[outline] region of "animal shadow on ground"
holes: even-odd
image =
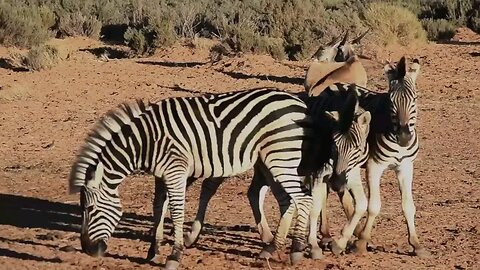
[[[290,84],[303,85],[304,81],[304,78],[291,77],[285,76],[263,75],[256,75],[246,74],[238,72],[234,72],[224,71],[218,70],[222,73],[235,79],[256,79],[265,81],[269,81],[281,83],[286,83]]]
[[[78,50],[83,52],[85,51],[90,53],[98,57],[106,56],[110,59],[121,59],[130,58],[131,56],[131,52],[127,50],[118,49],[118,48],[103,46],[105,47],[91,48],[86,48]]]
[[[0,194],[0,225],[8,225],[20,228],[38,228],[48,230],[54,230],[77,233],[79,238],[81,219],[80,207],[76,205],[57,202],[41,199],[9,194]],[[207,240],[214,237],[216,242],[229,246],[242,246],[261,247],[261,242],[254,238],[239,234],[238,232],[248,232],[254,230],[249,226],[216,226],[205,224],[204,234]],[[122,219],[115,232],[112,237],[144,241],[149,243],[150,239],[148,231],[153,227],[152,217],[128,212],[124,212]],[[0,256],[3,256],[26,260],[43,261],[58,263],[62,261],[58,258],[50,259],[6,249],[0,247]],[[202,245],[198,245],[194,246],[200,250],[210,250],[252,258],[253,252],[239,251],[234,248],[217,249]],[[58,250],[60,247],[56,245],[37,242],[27,239],[11,239],[0,237],[0,242],[20,243],[27,245],[38,245]],[[138,263],[149,263],[143,258],[112,254],[107,252],[106,256],[114,258],[123,259]],[[171,219],[165,218],[165,232],[172,231]],[[173,244],[172,240],[168,239],[166,243]],[[186,223],[186,227],[191,225],[191,223]]]
[[[446,41],[438,41],[439,44],[443,44],[456,45],[480,45],[480,41],[457,41],[450,40]]]
[[[135,62],[139,64],[152,65],[156,65],[166,67],[192,67],[205,65],[211,62],[180,62],[160,61],[137,61]]]
[[[470,52],[469,54],[474,57],[480,57],[480,52]]]

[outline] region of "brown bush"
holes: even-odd
[[[22,68],[33,71],[38,71],[44,69],[49,69],[56,65],[60,60],[60,56],[59,51],[56,47],[49,45],[40,45],[32,47],[25,55],[18,52],[14,52],[10,54],[10,60],[12,67],[18,68]]]

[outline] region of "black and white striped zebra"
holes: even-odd
[[[344,249],[352,234],[354,229],[367,208],[367,201],[360,178],[360,165],[366,161],[368,152],[367,138],[369,129],[370,113],[358,107],[358,94],[353,84],[348,91],[325,91],[318,97],[303,97],[308,107],[308,113],[317,127],[314,133],[317,137],[312,149],[313,153],[307,159],[313,163],[305,167],[316,169],[307,173],[316,175],[313,185],[312,192],[314,208],[310,215],[310,224],[309,241],[312,257],[317,259],[322,257],[322,252],[317,242],[317,226],[318,217],[326,199],[327,183],[341,194],[346,190],[354,195],[356,203],[349,216],[349,221],[345,226],[342,235],[334,244],[337,248]],[[265,179],[266,174],[262,172],[262,166],[255,166],[254,176],[248,191],[248,196],[259,232],[263,242],[269,243],[273,238],[263,210],[264,197],[270,187],[280,206],[281,215],[285,212],[290,204],[290,198],[279,185]],[[190,232],[186,234],[185,243],[187,247],[191,245],[197,241],[203,225],[208,203],[225,178],[209,178],[203,180],[198,210]],[[161,183],[157,181],[158,185],[154,202],[155,214],[155,225],[156,237],[149,251],[148,259],[154,258],[155,245],[158,246],[163,237],[163,219],[166,211],[164,207],[166,198],[165,189],[161,187]]]
[[[413,164],[419,149],[418,135],[416,130],[417,114],[417,98],[416,81],[420,68],[419,61],[415,60],[408,66],[405,57],[402,57],[396,66],[390,65],[385,65],[385,72],[389,85],[388,93],[376,93],[364,88],[358,87],[360,94],[360,105],[365,109],[371,112],[372,118],[368,142],[370,147],[368,160],[365,165],[369,190],[368,215],[365,226],[359,235],[359,240],[355,243],[359,252],[366,252],[367,243],[371,238],[371,231],[376,217],[379,213],[381,205],[380,194],[380,180],[383,173],[387,168],[395,171],[400,188],[402,199],[402,207],[408,228],[409,242],[417,256],[428,256],[428,252],[419,242],[414,223],[415,213],[415,207],[412,194],[413,170]],[[349,85],[336,84],[328,88],[334,91],[341,91],[347,89]],[[346,197],[350,195],[345,192]]]
[[[309,150],[307,137],[311,135],[304,102],[294,95],[272,89],[258,89],[254,90],[198,97],[171,98],[155,103],[146,103],[139,101],[130,105],[125,104],[105,116],[92,131],[73,166],[69,180],[71,192],[80,192],[82,215],[82,225],[81,238],[82,250],[91,255],[102,255],[106,248],[106,242],[112,234],[122,215],[118,186],[126,176],[137,170],[148,172],[162,180],[166,187],[174,229],[174,245],[171,255],[167,258],[166,269],[177,269],[184,248],[183,229],[186,185],[188,177],[225,177],[241,173],[253,167],[256,162],[267,168],[270,178],[279,183],[293,201],[282,217],[272,245],[262,252],[263,256],[270,256],[273,251],[283,245],[295,208],[298,216],[294,232],[291,253],[292,262],[298,261],[303,255],[308,218],[312,200],[303,182],[305,178],[298,174],[303,152]]]

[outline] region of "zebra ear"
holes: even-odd
[[[401,79],[405,76],[407,71],[406,66],[406,59],[404,55],[397,64],[396,71],[396,79]]]
[[[408,70],[408,74],[415,82],[420,70],[420,64],[418,59],[414,59]]]
[[[368,127],[370,123],[371,119],[371,115],[369,111],[365,111],[360,115],[358,117],[357,123],[358,122],[360,126],[364,127]]]
[[[338,111],[327,111],[325,112],[327,116],[331,118],[333,120],[337,122],[339,121],[340,117],[340,115]]]
[[[387,63],[384,67],[384,73],[387,78],[388,81],[395,80],[396,78],[396,69],[395,65],[387,61]]]

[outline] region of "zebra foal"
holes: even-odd
[[[246,171],[258,163],[265,167],[270,177],[265,177],[278,183],[293,201],[282,216],[272,244],[261,252],[264,257],[270,256],[273,251],[283,245],[295,210],[299,214],[295,226],[291,251],[292,262],[298,261],[303,255],[308,218],[312,201],[303,183],[304,179],[298,170],[302,160],[302,152],[308,150],[308,138],[311,134],[304,102],[294,95],[272,89],[258,89],[254,90],[198,97],[171,98],[155,103],[146,103],[139,101],[130,105],[125,104],[105,116],[91,132],[72,167],[69,183],[71,193],[79,192],[82,215],[81,244],[83,252],[92,255],[103,255],[106,249],[106,241],[110,238],[122,215],[118,187],[126,176],[139,169],[152,174],[163,181],[174,226],[174,243],[171,255],[167,258],[166,269],[176,269],[180,262],[184,247],[183,230],[186,185],[188,178],[214,178],[232,176]]]
[[[420,70],[420,64],[416,59],[409,65],[403,56],[396,65],[387,64],[384,69],[389,85],[388,93],[377,93],[358,86],[360,106],[371,112],[372,118],[368,140],[369,148],[369,155],[365,165],[369,190],[368,215],[364,228],[357,228],[359,238],[355,244],[358,252],[366,252],[367,244],[371,239],[371,233],[375,218],[379,214],[381,206],[380,191],[380,180],[383,173],[386,169],[392,169],[396,174],[402,198],[402,208],[406,221],[408,232],[408,241],[414,250],[414,254],[420,257],[426,257],[430,254],[419,242],[415,227],[415,207],[412,194],[413,172],[413,164],[419,149],[418,135],[416,130],[417,114],[417,99],[416,80]],[[333,91],[346,91],[348,84],[335,84],[326,89]],[[341,195],[347,209],[352,202],[350,194],[346,193]],[[322,223],[327,223],[326,218],[322,216]],[[321,234],[329,234],[328,229]]]

